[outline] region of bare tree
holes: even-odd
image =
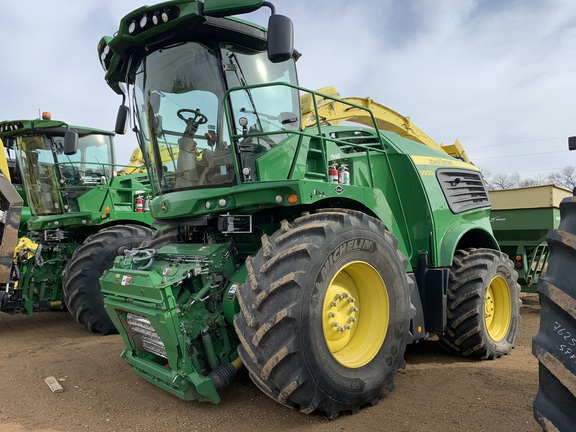
[[[515,182],[511,177],[511,176],[505,173],[498,173],[493,175],[489,183],[489,189],[493,190],[506,189],[514,188]]]
[[[490,189],[490,180],[492,176],[492,171],[483,167],[478,167],[480,171],[480,173],[487,188]]]
[[[520,179],[518,186],[521,187],[539,186],[542,185],[549,184],[550,182],[547,175],[542,173],[535,176],[535,177],[524,179]]]
[[[548,180],[553,184],[564,187],[570,189],[574,189],[576,186],[576,168],[572,166],[568,166],[563,168],[559,172],[548,174]]]
[[[511,187],[521,187],[522,182],[523,180],[519,173],[516,171],[517,172],[513,172],[510,176],[511,181],[513,182],[513,186]]]
[[[479,169],[481,173],[483,178],[487,181],[491,178],[493,174],[491,170],[487,169],[488,168],[478,166],[478,170]]]
[[[536,183],[535,185],[544,185],[549,184],[548,178],[546,174],[542,173],[541,173],[537,175],[536,176],[534,179]]]
[[[493,174],[488,170],[482,170],[484,177],[487,182],[489,190],[494,190],[536,186],[552,184],[570,189],[576,188],[576,168],[569,166],[556,173],[544,174],[541,173],[531,178],[522,178],[518,172],[514,172],[510,174],[502,173]]]

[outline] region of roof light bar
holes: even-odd
[[[168,7],[158,10],[148,11],[139,16],[134,17],[128,26],[127,30],[130,35],[135,35],[140,33],[160,24],[168,23],[176,18],[180,15],[180,10],[176,7]]]

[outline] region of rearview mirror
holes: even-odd
[[[268,45],[268,57],[271,62],[277,63],[289,60],[292,56],[294,51],[293,44],[293,25],[291,19],[282,15],[274,14],[270,16],[268,23],[268,35],[267,39]]]
[[[68,156],[76,154],[78,149],[78,133],[74,131],[66,131],[65,135],[64,144],[64,154]]]
[[[126,133],[126,124],[129,111],[129,107],[125,105],[121,105],[118,110],[116,122],[115,127],[115,132],[116,134],[125,135]]]

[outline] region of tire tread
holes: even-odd
[[[89,236],[74,252],[65,269],[63,277],[63,289],[65,303],[68,309],[79,325],[91,332],[105,335],[117,332],[103,306],[98,279],[101,275],[103,270],[111,264],[117,252],[126,249],[130,249],[137,246],[144,240],[152,236],[153,230],[144,226],[128,224],[109,227],[103,229]]]

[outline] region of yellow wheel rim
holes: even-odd
[[[369,363],[379,351],[385,339],[390,318],[390,312],[389,299],[385,283],[375,268],[365,262],[355,261],[348,264],[341,268],[331,281],[327,289],[322,312],[322,321],[324,337],[329,351],[338,363],[349,368],[359,368]]]
[[[512,307],[511,294],[507,283],[504,278],[500,276],[496,276],[490,283],[486,292],[484,307],[485,311],[485,323],[488,334],[495,342],[500,341],[507,335],[511,321]]]

